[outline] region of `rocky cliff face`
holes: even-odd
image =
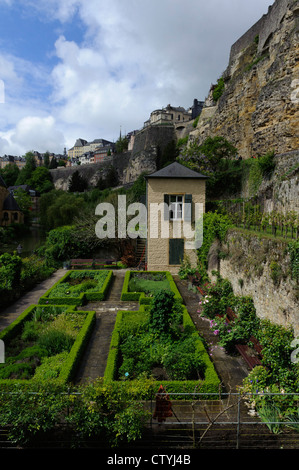
[[[216,104],[212,98],[212,89],[207,99],[196,129],[190,133],[190,139],[197,139],[201,141],[210,136],[220,135],[231,141],[237,148],[240,155],[245,158],[258,154],[263,154],[270,150],[274,150],[276,154],[283,154],[298,149],[299,145],[299,66],[298,62],[299,52],[298,38],[299,34],[299,7],[298,0],[277,0],[266,15],[232,46],[229,66],[223,75],[226,89]]]

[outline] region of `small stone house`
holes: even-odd
[[[197,253],[191,238],[184,226],[193,228],[197,218],[203,214],[205,206],[205,186],[207,177],[175,162],[147,176],[146,177],[147,232],[146,253],[147,270],[160,271],[168,270],[173,274],[177,274],[184,256],[187,255],[192,265],[197,266]]]
[[[12,224],[20,224],[24,223],[24,215],[13,196],[8,189],[2,177],[0,175],[0,226],[8,226]]]

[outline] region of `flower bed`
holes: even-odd
[[[113,274],[113,270],[77,270],[75,271],[69,271],[51,288],[39,299],[39,304],[64,305],[73,305],[78,306],[86,304],[89,301],[100,301],[104,300],[112,279]]]
[[[179,292],[171,274],[167,271],[159,272],[161,271],[127,271],[125,275],[121,296],[121,300],[126,301],[139,301],[140,304],[149,305],[151,304],[152,298],[155,292],[159,290],[168,290],[173,292],[176,299],[182,302],[182,298]],[[141,291],[134,291],[132,286],[139,288]]]
[[[40,305],[32,305],[27,309],[10,325],[0,333],[0,338],[5,344],[5,363],[0,365],[0,385],[16,383],[24,384],[32,382],[40,383],[52,380],[62,383],[72,380],[80,358],[92,331],[95,320],[95,312],[85,311],[77,311],[75,306],[62,305],[58,306]]]

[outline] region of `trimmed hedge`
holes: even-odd
[[[142,305],[150,305],[152,301],[152,297],[147,297],[144,292],[129,292],[129,284],[132,274],[143,273],[143,271],[127,271],[125,275],[121,296],[121,300],[126,301],[138,301]],[[170,289],[174,294],[174,298],[179,300],[182,304],[183,300],[172,276],[169,271],[146,271],[145,274],[164,274],[169,284]]]
[[[76,307],[67,305],[65,306],[59,305],[56,307],[60,308],[66,307],[65,312],[74,312],[86,315],[86,317],[82,327],[78,333],[66,360],[62,367],[58,377],[52,380],[50,381],[59,384],[65,384],[73,379],[76,370],[80,359],[92,332],[96,319],[96,315],[94,311],[82,311],[76,310]],[[12,339],[19,334],[25,322],[31,319],[36,308],[40,306],[44,308],[55,307],[51,305],[33,305],[28,308],[10,325],[0,333],[0,337],[4,342]],[[19,385],[26,387],[28,384],[35,383],[34,376],[30,380],[12,379],[8,379],[0,380],[0,386]]]
[[[80,306],[84,305],[89,301],[101,301],[105,299],[108,290],[113,276],[113,270],[107,271],[107,275],[102,287],[99,292],[88,292],[82,293],[77,297],[56,297],[51,298],[50,295],[52,291],[60,284],[67,281],[71,275],[73,271],[69,271],[56,283],[39,299],[39,304],[60,305],[71,305]],[[90,272],[94,274],[96,270],[82,270],[82,272],[86,272],[87,274]],[[78,270],[75,271],[78,272]]]
[[[206,366],[205,373],[205,377],[204,381],[190,380],[179,381],[175,380],[165,381],[152,381],[157,387],[161,384],[166,388],[167,392],[171,393],[218,393],[219,390],[220,380],[201,339],[195,329],[193,335],[197,351],[200,351],[203,360]],[[104,381],[112,382],[114,387],[123,387],[124,382],[114,380],[118,369],[119,355],[120,333],[121,324],[129,314],[136,314],[136,311],[119,311],[116,320],[113,332],[111,338],[110,348],[104,375]],[[195,327],[185,306],[183,306],[183,325]],[[155,387],[149,387],[147,392],[140,390],[140,393],[147,395],[143,398],[149,399]],[[139,380],[134,380],[125,382],[129,387],[138,388]],[[141,305],[139,311],[144,313],[148,310],[147,306]],[[177,399],[184,399],[184,395],[175,397]],[[140,381],[141,387],[144,381]]]
[[[87,316],[82,327],[79,332],[66,360],[61,370],[57,381],[64,383],[70,382],[74,377],[76,371],[80,360],[87,344],[89,340],[95,324],[96,320],[96,313],[93,311],[85,311],[81,313],[86,313],[87,313]],[[80,313],[82,312],[78,311],[76,312]]]

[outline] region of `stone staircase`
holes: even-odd
[[[145,269],[146,259],[146,240],[144,239],[139,239],[138,237],[137,242],[136,249],[137,269],[139,270],[143,270]]]

